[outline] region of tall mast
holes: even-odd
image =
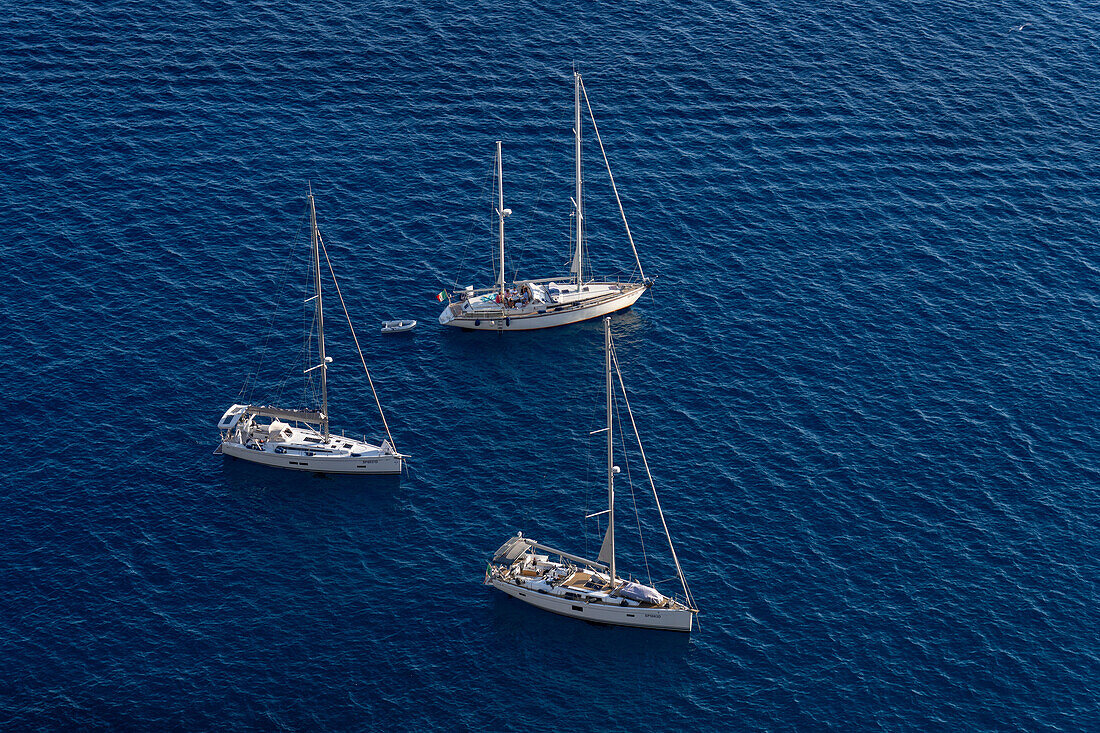
[[[582,188],[581,116],[580,96],[581,92],[581,77],[579,73],[574,71],[575,91],[575,196],[576,252],[574,260],[578,293],[583,282],[584,231]]]
[[[314,269],[315,301],[315,315],[318,326],[318,333],[321,379],[322,406],[321,410],[323,417],[321,423],[323,435],[326,441],[330,437],[327,396],[327,362],[325,349],[320,261],[319,237],[316,219],[314,199],[310,184],[309,196],[311,239]]]
[[[613,447],[612,396],[611,318],[606,316],[605,321],[606,396],[607,422],[607,437],[608,497],[608,510],[609,514],[607,536],[607,540],[610,556],[609,561],[610,581],[613,585],[616,575],[615,555],[614,546],[614,480]]]
[[[503,200],[502,162],[501,141],[496,141],[496,166],[498,197],[498,204],[496,209],[499,225],[499,263],[500,267],[498,279],[498,290],[502,305],[504,300],[505,267],[504,254],[504,219],[511,211],[504,209]]]

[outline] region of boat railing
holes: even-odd
[[[527,282],[539,284],[554,282],[558,282],[564,285],[568,285],[572,284],[572,276],[560,277],[555,277],[535,279],[524,279],[519,282]],[[609,275],[602,278],[594,277],[585,282],[612,282],[621,283],[625,281],[617,275],[612,276]],[[631,278],[625,282],[635,282]]]
[[[474,297],[497,293],[500,288],[490,287],[470,289],[458,289],[448,292],[448,296],[452,304],[459,303]],[[558,283],[566,287],[572,284],[571,275],[545,278],[519,280],[512,285],[527,283],[541,284]],[[612,282],[620,285],[627,284],[641,284],[641,281],[637,280],[632,277],[624,280],[620,275],[608,276],[602,278],[593,278],[587,282]]]
[[[465,310],[463,306],[464,302],[455,300],[449,305],[450,311],[455,318],[463,317],[467,318],[490,319],[502,319],[509,316],[516,315],[515,311],[522,309],[501,308],[499,304],[492,304],[498,307],[473,310]],[[616,293],[601,294],[595,301],[576,300],[565,302],[556,301],[546,302],[540,302],[535,305],[535,311],[540,314],[549,311],[559,311],[565,309],[572,309],[588,307],[594,302],[601,302],[620,296]]]
[[[681,594],[672,594],[665,597],[671,602],[669,605],[677,604],[688,610],[696,610],[692,604]]]

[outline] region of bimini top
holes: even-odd
[[[537,543],[527,538],[523,538],[521,534],[507,540],[496,552],[493,558],[493,562],[511,562],[522,556],[533,546]]]
[[[325,416],[323,412],[317,411],[293,410],[251,405],[234,404],[224,413],[218,425],[219,430],[233,430],[239,421],[246,415],[271,417],[276,420],[283,419],[317,424],[324,420]]]
[[[295,410],[260,406],[248,405],[244,411],[254,416],[264,416],[279,419],[285,419],[294,420],[312,423],[319,423],[325,419],[324,413],[319,411]]]
[[[605,563],[585,558],[542,544],[519,534],[515,537],[511,538],[498,549],[493,558],[493,562],[512,562],[521,557],[530,550],[535,549],[542,550],[550,554],[605,570],[608,566]]]

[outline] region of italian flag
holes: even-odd
[[[436,296],[437,301],[442,302],[447,299],[447,292],[448,291],[444,290],[439,293]]]

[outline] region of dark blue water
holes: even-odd
[[[0,727],[11,729],[631,729],[854,730],[1095,730],[1100,699],[1098,380],[1100,147],[1100,11],[1088,4],[1003,2],[487,3],[107,2],[31,2],[0,13],[0,88],[4,405],[10,430],[0,512]],[[503,139],[511,264],[527,277],[563,268],[568,256],[573,62],[584,75],[647,272],[660,275],[656,289],[615,324],[626,379],[685,571],[703,614],[691,637],[595,627],[525,608],[480,586],[485,559],[515,529],[569,548],[594,540],[582,517],[599,499],[600,324],[503,337],[445,331],[435,324],[438,290],[491,279],[490,172],[494,140]],[[216,421],[267,348],[255,397],[270,399],[297,356],[303,279],[299,227],[307,181],[399,447],[416,457],[400,484],[266,473],[213,456]],[[340,428],[381,436],[368,388],[339,321],[332,331],[333,412]],[[599,273],[632,268],[609,191],[590,150],[590,256]],[[376,322],[403,316],[423,321],[411,338],[382,338]],[[651,537],[654,580],[673,574]],[[624,539],[622,564],[639,573],[639,548]]]

